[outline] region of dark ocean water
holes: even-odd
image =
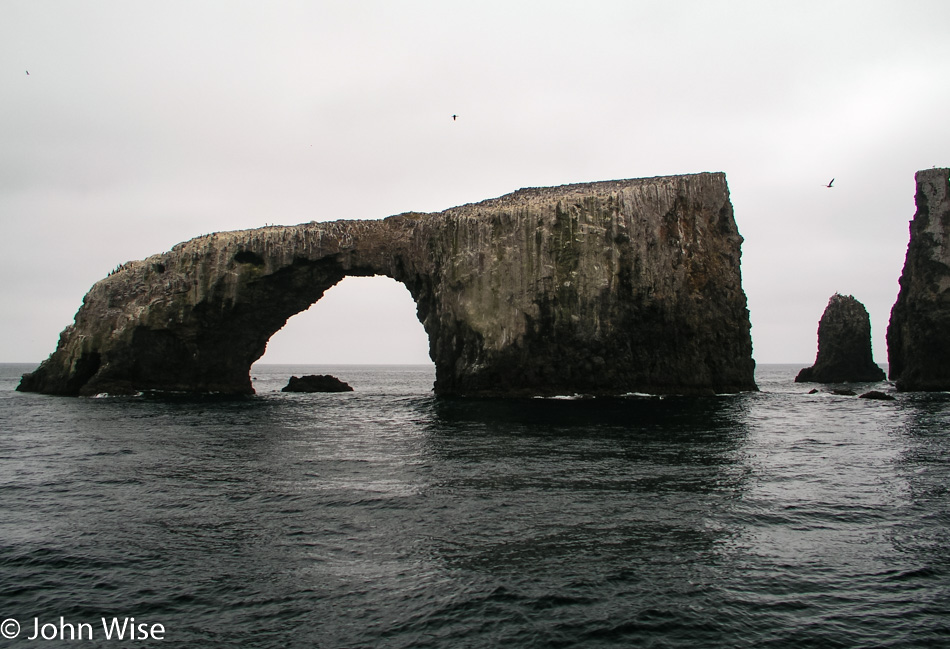
[[[431,397],[431,367],[254,367],[258,396],[239,400],[151,397],[74,399],[15,393],[18,376],[32,366],[4,365],[0,367],[0,620],[5,634],[22,627],[17,639],[0,638],[0,648],[56,646],[321,647],[950,647],[950,394],[899,394],[892,403],[818,393],[791,382],[799,366],[760,366],[759,393],[709,398],[594,400],[444,401]],[[346,394],[285,394],[278,391],[291,374],[331,372],[357,388]],[[107,640],[101,621],[130,618],[164,640]],[[93,639],[67,640],[84,623]]]

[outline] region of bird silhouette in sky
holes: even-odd
[[[30,75],[30,74],[28,70],[26,72],[27,77],[28,76]]]
[[[825,186],[828,188],[832,188],[833,183],[835,179],[833,177],[830,182]]]
[[[452,116],[453,121],[456,121],[457,120],[457,116],[458,115],[454,114]]]

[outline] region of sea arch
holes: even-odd
[[[123,265],[91,288],[72,325],[62,332],[57,350],[33,374],[25,375],[18,389],[59,394],[132,393],[147,390],[251,394],[250,365],[263,354],[268,340],[295,313],[305,310],[345,276],[384,275],[404,284],[414,299],[436,369],[435,393],[442,395],[485,396],[652,393],[714,393],[755,389],[749,319],[740,273],[740,242],[723,174],[699,174],[520,190],[510,195],[433,214],[406,213],[381,220],[335,221],[210,234],[178,245],[165,253]]]
[[[422,295],[428,282],[407,266],[407,215],[380,221],[343,221],[210,234],[180,244],[167,253],[123,265],[91,288],[73,326],[64,331],[57,353],[71,370],[62,383],[45,386],[40,391],[77,395],[133,393],[148,390],[236,394],[251,394],[250,365],[263,355],[268,340],[292,317],[319,301],[327,290],[346,277],[384,275],[404,283],[419,306],[429,303]]]

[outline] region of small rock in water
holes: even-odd
[[[289,379],[288,385],[282,388],[282,392],[338,392],[353,391],[353,388],[346,383],[331,375],[306,375],[301,377],[293,376]]]
[[[850,389],[843,388],[841,389],[835,389],[831,390],[831,394],[842,396],[856,396],[856,392]]]
[[[866,393],[861,394],[859,398],[867,399],[886,400],[895,400],[895,397],[886,393],[879,391],[873,390]]]

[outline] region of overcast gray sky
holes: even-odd
[[[0,295],[0,361],[38,362],[50,354],[90,286],[120,263],[167,250],[180,241],[214,231],[337,219],[381,218],[408,210],[437,211],[531,186],[709,171],[726,172],[740,232],[744,235],[742,274],[751,312],[755,358],[759,363],[815,361],[817,321],[833,292],[852,294],[869,308],[876,361],[886,362],[885,329],[897,293],[914,205],[914,172],[950,163],[950,3],[944,0],[747,2],[531,1],[249,1],[1,0],[0,15]],[[273,337],[264,362],[427,362],[427,342],[407,290],[391,280],[349,278]]]

